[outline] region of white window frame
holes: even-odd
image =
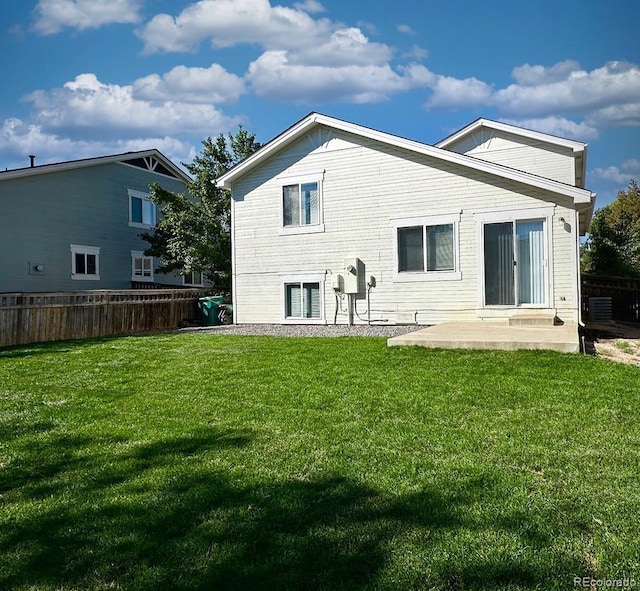
[[[129,226],[132,227],[149,229],[155,227],[157,220],[157,210],[156,206],[149,198],[149,194],[136,190],[128,189],[129,205]],[[149,224],[137,222],[133,221],[133,208],[132,204],[134,198],[143,200],[143,205],[142,209],[143,213],[143,220],[144,218],[144,202],[147,202],[151,204],[153,208],[153,223]]]
[[[455,213],[442,213],[418,216],[395,218],[391,220],[393,235],[392,243],[394,247],[394,270],[393,281],[398,283],[411,282],[442,281],[457,281],[462,279],[460,267],[460,251],[459,228],[461,216],[461,212]],[[398,229],[421,226],[426,227],[440,225],[453,225],[454,270],[426,270],[420,271],[399,271],[399,254]],[[426,258],[426,247],[424,254]]]
[[[194,272],[196,271],[188,273],[192,276],[196,274],[199,274],[200,278],[200,282],[188,282],[186,281],[186,277],[183,273],[182,277],[182,281],[183,285],[193,286],[197,286],[200,287],[204,285],[204,273],[201,271]]]
[[[100,281],[100,247],[88,246],[84,245],[70,244],[71,260],[71,279],[76,280]],[[76,273],[76,254],[89,255],[95,255],[96,274]],[[85,269],[86,267],[86,258],[85,260]]]
[[[476,227],[478,282],[478,290],[477,299],[479,308],[485,310],[508,309],[512,310],[530,308],[551,309],[555,293],[554,280],[553,221],[556,204],[544,206],[535,205],[529,206],[506,206],[498,210],[492,208],[480,209],[474,212]],[[527,221],[529,220],[542,220],[543,224],[545,253],[546,285],[545,302],[538,304],[490,305],[485,305],[485,287],[484,278],[485,274],[484,259],[484,224],[510,222],[515,224],[519,221]]]
[[[155,281],[154,276],[154,262],[153,257],[145,256],[143,251],[135,251],[131,250],[131,276],[132,281],[141,282],[146,282],[151,283]],[[135,266],[136,260],[142,260],[142,274],[137,276]],[[144,275],[144,261],[149,261],[151,274],[148,276]]]
[[[291,235],[325,232],[323,212],[323,190],[324,170],[318,173],[286,177],[278,177],[279,188],[280,233],[280,235]],[[294,185],[304,185],[302,184],[316,183],[318,192],[318,224],[307,224],[295,226],[284,226],[284,187]],[[302,216],[302,206],[300,210]]]
[[[325,307],[325,288],[326,272],[316,272],[314,273],[302,273],[284,274],[280,276],[281,282],[282,324],[326,324]],[[320,307],[320,318],[286,317],[286,286],[292,284],[297,284],[301,285],[310,283],[319,283]],[[303,295],[305,290],[302,290]]]

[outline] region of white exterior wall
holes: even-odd
[[[514,209],[544,208],[548,215],[549,246],[555,253],[549,263],[549,278],[554,287],[548,308],[556,310],[559,317],[568,322],[577,322],[575,234],[574,214],[568,198],[557,197],[561,205],[542,191],[441,161],[341,133],[332,137],[317,130],[313,134],[289,147],[233,186],[234,315],[237,323],[281,323],[284,319],[284,279],[300,273],[325,276],[323,322],[333,323],[335,306],[332,277],[344,273],[344,259],[357,257],[365,264],[365,277],[374,276],[377,284],[370,294],[372,320],[386,320],[393,323],[415,318],[420,324],[510,316],[519,308],[491,309],[489,314],[482,306],[483,279],[479,267],[479,212],[507,210],[514,216]],[[423,281],[399,281],[395,269],[396,238],[393,219],[427,216],[436,214],[459,215],[459,280],[438,280],[434,274]],[[323,174],[322,195],[323,232],[286,235],[282,233],[281,178]],[[366,299],[358,300],[357,310],[362,318],[366,318]],[[337,323],[347,323],[347,312],[339,312]],[[557,220],[564,216],[570,230]]]
[[[520,136],[515,137],[500,131],[489,129],[480,129],[471,135],[452,144],[446,148],[452,151],[499,164],[547,178],[568,184],[575,185],[575,163],[572,149],[539,141]]]

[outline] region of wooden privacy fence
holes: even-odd
[[[640,322],[640,279],[587,275],[583,274],[581,279],[582,283],[582,310],[584,319],[589,319],[589,299],[596,297],[607,297],[611,299],[612,320],[636,323]]]
[[[175,289],[155,290],[98,290],[75,292],[43,293],[0,293],[0,347],[38,342],[87,338],[176,328],[181,320],[197,316],[197,298],[205,294],[201,289]]]

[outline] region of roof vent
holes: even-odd
[[[35,155],[29,155],[30,163],[30,167],[34,167],[35,165]]]

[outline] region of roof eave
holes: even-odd
[[[305,131],[317,124],[326,125],[347,132],[445,161],[491,174],[530,186],[541,188],[557,194],[571,197],[575,203],[590,203],[592,194],[587,190],[490,162],[371,129],[316,113],[312,113],[289,128],[248,158],[217,179],[216,183],[218,187],[232,188],[235,181],[273,153],[295,140]],[[478,122],[486,121],[481,118]]]
[[[586,145],[585,143],[560,137],[545,133],[518,127],[513,125],[483,118],[480,118],[436,143],[433,146],[444,149],[464,137],[474,132],[481,127],[485,127],[508,133],[514,133],[529,138],[569,148],[576,152],[583,151]]]
[[[89,158],[35,166],[5,171],[0,173],[0,181],[16,178],[24,177],[63,171],[109,163],[120,162],[134,158],[142,158],[148,156],[154,156],[160,160],[164,166],[173,172],[177,176],[186,183],[190,182],[192,179],[182,170],[155,148],[147,150]]]
[[[579,232],[582,237],[588,232],[595,208],[596,198],[597,197],[596,193],[592,193],[592,198],[589,203],[581,204],[576,207],[579,217]]]
[[[322,117],[317,113],[311,113],[281,133],[263,146],[256,152],[233,167],[228,171],[214,181],[217,187],[232,189],[233,181],[238,177],[245,174],[260,162],[274,152],[284,147],[288,144],[296,140],[301,133],[306,129],[315,125],[319,117]]]

